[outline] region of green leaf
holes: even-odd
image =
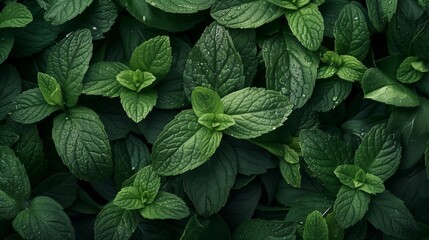
[[[135,49],[131,57],[130,62],[130,66],[132,70],[137,70],[146,71],[152,73],[157,79],[161,79],[165,77],[169,71],[171,66],[172,60],[172,50],[170,44],[170,40],[168,36],[158,36],[153,38],[146,41]]]
[[[38,79],[38,85],[41,92],[45,100],[49,105],[62,107],[64,106],[63,95],[62,97],[61,87],[58,82],[55,78],[47,74],[40,72],[39,72],[37,77]]]
[[[4,191],[0,190],[0,220],[11,219],[13,219],[22,209],[22,203],[21,203],[17,201],[12,197],[6,193]]]
[[[298,163],[291,163],[284,160],[280,160],[279,166],[281,174],[288,184],[295,187],[300,187],[301,185],[301,181],[300,164]]]
[[[38,196],[33,199],[29,205],[28,208],[20,212],[15,218],[12,223],[15,230],[25,239],[36,239],[40,240],[45,239],[65,239],[69,240],[75,239],[75,232],[70,220],[66,213],[63,210],[62,206],[55,201],[48,197],[42,196]]]
[[[365,177],[365,184],[358,188],[360,190],[370,194],[376,194],[381,193],[385,191],[385,188],[382,180],[378,177],[374,175],[367,173]]]
[[[403,201],[387,191],[386,191],[371,198],[371,203],[369,206],[369,210],[365,218],[375,227],[383,231],[386,235],[402,239],[412,239],[414,234],[417,230],[417,225],[412,215],[405,205]]]
[[[20,138],[20,136],[17,131],[14,130],[11,126],[7,125],[0,125],[0,145],[12,147]]]
[[[282,15],[285,11],[280,7],[272,4],[265,0],[221,0],[215,2],[211,8],[210,15],[219,23],[227,27],[232,28],[256,28],[272,21],[276,19]]]
[[[353,225],[363,218],[368,209],[368,206],[370,202],[370,195],[362,191],[355,189],[350,188],[346,186],[342,186],[339,191],[333,208],[335,216],[340,226],[344,228],[347,228]]]
[[[8,3],[2,10],[0,14],[0,28],[9,28],[7,27],[15,28],[19,28],[24,27],[31,22],[32,22],[33,18],[32,14],[31,13],[27,8],[26,6],[20,3]]]
[[[15,99],[15,97],[21,93],[22,88],[20,75],[15,68],[9,65],[0,65],[0,121],[6,118],[12,109],[10,106],[11,102]]]
[[[198,122],[206,127],[210,129],[213,129],[217,131],[222,131],[234,125],[235,124],[235,120],[230,116],[225,114],[219,113],[215,114],[211,113],[207,113],[198,118]]]
[[[226,203],[231,189],[234,184],[237,173],[237,161],[231,145],[222,143],[214,155],[210,159],[210,160],[198,168],[186,173],[183,178],[183,185],[185,191],[191,200],[198,214],[204,217],[208,217],[218,212]]]
[[[412,68],[420,72],[425,73],[429,72],[429,66],[422,61],[423,60],[417,60],[419,61],[411,62],[411,64]]]
[[[150,165],[149,165],[138,171],[134,179],[132,186],[137,187],[142,195],[142,201],[147,204],[151,204],[154,200],[156,197],[161,186],[161,179],[153,169],[154,168]]]
[[[326,188],[335,193],[340,187],[340,183],[334,173],[334,171],[339,165],[351,163],[353,159],[352,151],[350,147],[341,141],[338,137],[332,136],[320,130],[308,130],[300,132],[299,137],[301,149],[304,159],[308,166],[312,174],[321,180]]]
[[[254,138],[271,131],[282,125],[283,123],[290,114],[292,110],[292,106],[289,102],[288,98],[282,95],[277,92],[260,88],[244,88],[244,89],[234,92],[222,98],[225,113],[233,118],[236,123],[224,131],[224,132],[229,135],[237,138],[244,139]]]
[[[398,0],[379,0],[380,11],[382,15],[386,18],[389,23],[390,21],[395,13],[396,13],[397,8]]]
[[[82,83],[84,76],[89,66],[89,62],[91,58],[93,49],[91,32],[87,29],[83,29],[69,34],[54,47],[50,53],[47,64],[47,73],[56,79],[61,86],[62,92],[66,106],[71,107],[75,106],[82,91],[83,86]],[[75,1],[67,1],[66,2],[70,3]]]
[[[363,60],[367,54],[369,47],[370,41],[369,36],[369,32],[365,17],[361,9],[357,5],[350,3],[345,6],[341,11],[335,23],[334,29],[335,45],[335,52],[341,55],[348,55],[356,57],[359,60]]]
[[[192,110],[185,110],[180,113],[169,123],[165,127],[154,144],[152,154],[153,167],[158,174],[163,175],[175,175],[180,174],[195,168],[201,165],[205,162],[212,156],[219,145],[223,133],[213,130],[211,130],[198,123],[198,118]]]
[[[314,91],[311,97],[310,102],[313,107],[314,111],[325,112],[329,111],[333,109],[345,100],[349,95],[352,89],[353,84],[351,82],[342,80],[337,75],[331,78],[318,80],[314,89]]]
[[[213,23],[207,27],[197,42],[192,49],[187,60],[184,73],[184,82],[185,92],[189,99],[193,89],[198,86],[202,86],[212,90],[222,97],[236,90],[243,88],[244,84],[244,74],[243,65],[239,54],[235,48],[231,38],[227,30],[223,26]]]
[[[144,119],[154,107],[156,103],[157,97],[157,92],[152,89],[144,90],[140,92],[136,92],[125,88],[123,88],[120,94],[121,103],[128,117],[137,123]]]
[[[395,13],[396,11],[398,1],[396,0],[366,0],[366,6],[367,4],[369,18],[372,24],[377,31],[380,32],[384,29],[385,25],[389,22]]]
[[[304,240],[328,240],[329,238],[328,228],[327,224],[325,220],[320,212],[316,210],[307,216],[306,221],[304,226],[303,237]]]
[[[262,47],[262,52],[266,69],[266,85],[268,89],[274,90],[278,91],[287,96],[294,105],[294,108],[299,108],[303,106],[311,96],[317,75],[317,69],[319,61],[315,54],[305,48],[293,37],[285,32],[265,41]]]
[[[247,240],[270,239],[280,239],[291,240],[295,239],[296,233],[296,228],[295,224],[286,221],[272,220],[271,221],[263,219],[252,219],[242,223],[238,227],[234,232],[233,237],[234,240]]]
[[[63,162],[70,170],[74,174],[79,178],[91,181],[103,179],[107,177],[111,174],[113,166],[109,141],[103,125],[96,113],[89,109],[84,107],[76,107],[71,109],[66,113],[62,113],[55,118],[53,124],[52,137],[57,151]]]
[[[345,165],[341,165],[336,168],[334,172],[335,174],[342,184],[354,189],[358,188],[364,185],[366,178],[365,180],[366,173],[359,167],[354,165],[346,164]]]
[[[414,107],[419,105],[420,103],[419,99],[416,93],[410,89],[389,77],[384,73],[380,70],[376,68],[369,68],[365,73],[362,79],[361,84],[363,90],[365,94],[365,98],[372,99],[383,103],[400,107]]]
[[[35,88],[23,92],[14,99],[10,106],[11,112],[10,117],[15,121],[26,124],[35,123],[41,121],[55,111],[61,108],[58,106],[54,106],[47,104],[39,88]]]
[[[398,134],[396,132],[392,133],[388,131],[387,124],[381,124],[373,127],[365,136],[355,153],[354,161],[355,165],[359,166],[366,172],[374,175],[385,181],[395,173],[400,163],[401,157],[401,147]]]
[[[166,12],[185,14],[186,13],[195,13],[199,11],[205,10],[211,7],[215,0],[195,0],[191,1],[187,0],[166,0],[168,1],[162,0],[146,0],[146,2],[157,8],[158,8]]]
[[[362,78],[364,74],[367,69],[367,67],[361,63],[358,59],[352,56],[346,55],[341,55],[342,63],[340,67],[338,69],[336,74],[342,79],[353,82],[356,81],[360,81]]]
[[[275,4],[283,8],[292,10],[296,10],[304,6],[310,2],[310,0],[297,0],[299,1],[291,0],[268,0],[268,2]]]
[[[0,30],[0,34],[1,38],[0,39],[2,43],[0,46],[0,64],[2,63],[8,58],[9,54],[11,51],[14,44],[14,35],[13,31],[7,30]]]
[[[320,66],[318,69],[317,75],[317,79],[324,79],[329,78],[335,75],[337,71],[337,67],[329,65],[324,65],[326,66]]]
[[[124,209],[129,210],[142,209],[145,205],[145,201],[144,203],[142,197],[142,193],[139,190],[139,188],[132,186],[128,187],[126,187],[121,189],[116,196],[113,202],[113,204]]]
[[[138,69],[134,71],[132,70],[123,70],[116,76],[116,80],[123,86],[135,92],[139,92],[143,89],[151,85],[156,79],[156,78],[152,73],[144,71],[143,72]]]
[[[90,95],[98,95],[106,97],[119,97],[122,87],[116,79],[116,76],[121,72],[128,69],[127,66],[119,62],[102,62],[97,62],[90,66],[83,80],[83,93]]]
[[[48,5],[45,13],[44,18],[53,25],[60,25],[72,19],[83,12],[92,2],[94,0],[59,0],[55,1],[49,1],[49,5]]]
[[[329,240],[342,240],[344,239],[345,231],[339,224],[336,218],[334,213],[330,213],[326,216],[325,220],[328,227],[329,233]]]
[[[245,82],[244,86],[250,86],[257,72],[258,66],[257,48],[256,37],[256,29],[249,29],[245,30],[241,29],[227,29],[231,37],[233,42],[236,49],[240,55],[243,65],[244,72],[245,78]]]
[[[160,191],[154,201],[140,210],[140,214],[145,218],[150,219],[181,219],[187,217],[190,213],[188,208],[183,200],[179,197],[173,194],[166,192]]]
[[[95,221],[94,230],[94,235],[96,240],[104,240],[125,239],[129,239],[132,235],[138,225],[138,213],[134,211],[129,211],[116,206],[111,203],[109,203],[99,212]]]
[[[201,235],[205,232],[206,232],[209,226],[210,222],[210,220],[202,218],[199,218],[197,214],[195,214],[195,215],[191,217],[187,224],[185,229],[182,234],[180,240],[192,240],[201,238]]]
[[[412,64],[418,62],[420,58],[411,56],[404,59],[397,70],[396,75],[396,77],[400,82],[405,83],[413,83],[418,81],[422,78],[423,74],[424,73],[414,68]]]
[[[215,114],[224,112],[223,105],[221,99],[217,93],[210,89],[202,87],[195,87],[192,92],[191,97],[192,107],[194,112],[197,117],[202,117],[204,114],[211,113]]]
[[[289,26],[292,32],[297,38],[303,46],[312,51],[316,51],[320,46],[323,39],[324,27],[324,20],[321,13],[318,9],[317,5],[311,3],[295,11],[291,10],[286,11],[286,17],[288,21]]]

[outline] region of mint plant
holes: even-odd
[[[427,123],[429,108],[429,3],[425,0],[192,0],[40,0],[32,1],[0,0],[0,239],[209,239],[302,239],[306,240],[375,239],[426,239],[429,235],[429,127]]]

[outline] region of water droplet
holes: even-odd
[[[92,28],[93,30],[97,30],[97,27],[93,26]]]
[[[332,99],[332,101],[336,102],[338,100],[338,96],[333,96]]]
[[[144,16],[142,17],[143,21],[146,21],[146,16]]]

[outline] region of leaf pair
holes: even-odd
[[[352,56],[348,55],[339,55],[332,51],[328,51],[323,54],[321,61],[327,65],[319,67],[318,72],[318,78],[329,78],[335,75],[335,74],[342,79],[348,81],[352,82],[361,80],[364,74],[367,69],[365,65],[364,65],[356,58]]]

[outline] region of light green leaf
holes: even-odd
[[[150,204],[140,210],[140,214],[145,218],[150,219],[181,219],[187,217],[190,213],[188,208],[183,200],[179,197],[171,193],[165,192],[160,191],[154,201]]]
[[[292,111],[292,106],[289,102],[288,98],[277,92],[260,88],[244,88],[244,89],[234,92],[222,98],[225,113],[233,118],[236,123],[224,131],[227,134],[240,139],[248,139],[257,137],[265,133],[272,131],[283,124],[283,123]]]
[[[306,240],[329,240],[328,226],[325,220],[320,212],[316,210],[308,215],[304,226],[303,235],[303,239]]]
[[[221,99],[217,93],[210,89],[202,87],[195,87],[192,91],[191,97],[192,107],[194,112],[196,116],[201,117],[205,114],[210,113],[215,114],[224,112],[223,105]]]
[[[367,69],[367,67],[361,63],[358,59],[352,56],[346,55],[340,55],[342,62],[341,66],[338,69],[336,74],[342,79],[353,82],[356,81],[360,81],[362,78],[364,74]]]
[[[76,177],[90,181],[98,180],[106,178],[111,174],[113,166],[109,141],[103,125],[96,113],[89,109],[84,107],[77,107],[70,109],[67,113],[63,113],[54,118],[52,136],[57,151],[64,163]]]
[[[54,106],[47,104],[39,88],[35,88],[23,92],[16,97],[12,102],[10,106],[11,113],[10,117],[15,121],[26,124],[35,123],[41,121],[55,111],[61,108],[58,106]]]
[[[373,127],[365,136],[355,153],[354,161],[355,165],[359,166],[366,172],[374,175],[385,181],[395,173],[400,163],[401,157],[401,150],[402,148],[399,141],[399,136],[396,132],[392,133],[388,131],[387,124],[381,124]]]
[[[66,106],[71,107],[75,106],[82,91],[83,86],[82,83],[84,76],[89,66],[89,62],[91,58],[93,49],[91,32],[87,29],[83,29],[69,34],[54,47],[50,53],[47,64],[47,73],[56,79],[61,86],[62,92]],[[66,0],[66,2],[74,2],[70,1]]]
[[[53,25],[60,25],[72,19],[83,12],[92,2],[94,0],[57,0],[55,1],[49,1],[44,17],[46,21],[50,22]]]
[[[426,63],[421,60],[417,60],[419,61],[411,62],[411,66],[416,70],[423,73],[429,72],[429,67]]]
[[[269,221],[264,219],[252,219],[247,221],[246,221],[239,225],[234,232],[233,237],[234,240],[249,240],[272,239],[279,239],[292,240],[296,238],[296,225],[293,223],[285,221],[273,220]]]
[[[113,202],[113,204],[124,209],[129,210],[142,209],[145,205],[145,203],[142,198],[142,194],[137,187],[131,186],[130,187],[126,187],[121,189],[117,194]]]
[[[334,171],[339,165],[352,163],[353,158],[352,151],[350,147],[341,141],[338,137],[332,136],[320,130],[307,130],[300,132],[299,137],[301,149],[304,159],[307,164],[309,169],[313,175],[320,179],[326,188],[333,192],[337,192],[341,185],[334,173]]]
[[[323,65],[325,66],[320,66],[318,69],[317,75],[317,79],[322,79],[329,78],[333,76],[334,76],[337,71],[337,67],[329,65]]]
[[[217,22],[227,27],[232,28],[256,28],[272,21],[278,18],[284,13],[284,9],[280,7],[270,3],[265,0],[219,0],[214,3],[211,9],[210,14]]]
[[[0,64],[2,63],[8,58],[9,54],[11,51],[14,44],[14,35],[13,31],[7,30],[0,30],[0,42],[2,43],[0,46]]]
[[[262,52],[266,69],[266,84],[268,89],[275,90],[287,96],[294,105],[294,108],[301,108],[311,97],[315,83],[319,61],[315,54],[305,48],[293,37],[286,33],[282,33],[265,41],[262,47]]]
[[[15,68],[9,65],[0,65],[0,120],[4,120],[13,109],[9,107],[11,103],[15,98],[15,97],[21,93],[22,88],[20,75]]]
[[[50,105],[55,106],[64,107],[64,102],[61,90],[61,87],[58,82],[55,78],[47,74],[40,72],[39,72],[37,77],[38,79],[38,85],[41,92],[46,102]]]
[[[9,3],[3,8],[0,14],[0,28],[9,28],[7,27],[16,28],[24,27],[28,24],[33,21],[33,17],[31,13],[27,8],[26,6],[20,3]]]
[[[128,69],[127,66],[119,62],[102,62],[97,62],[90,66],[83,80],[83,93],[90,95],[98,95],[108,97],[119,97],[122,87],[116,79],[116,76],[121,72]]]
[[[310,2],[310,0],[297,0],[299,1],[293,0],[268,0],[268,2],[275,4],[283,8],[292,10],[296,10],[304,6]]]
[[[281,173],[286,182],[292,186],[299,188],[301,185],[301,181],[300,164],[298,163],[290,163],[285,161],[280,160],[279,167]]]
[[[354,189],[361,187],[365,183],[365,179],[366,173],[359,167],[354,165],[346,164],[345,165],[341,165],[336,168],[334,172],[335,174],[342,184]]]
[[[142,89],[147,87],[151,85],[156,79],[156,78],[152,73],[144,71],[143,72],[138,69],[134,71],[132,70],[123,70],[116,76],[116,80],[123,86],[135,92],[140,92]]]
[[[343,7],[335,23],[333,35],[334,33],[335,40],[335,52],[341,55],[350,55],[355,57],[359,60],[363,60],[367,54],[369,47],[370,42],[369,37],[369,32],[365,17],[361,9],[357,5],[350,3]]]
[[[156,103],[157,97],[157,92],[152,89],[144,90],[140,92],[136,92],[125,88],[123,88],[120,94],[121,102],[123,108],[127,114],[128,117],[137,123],[144,119],[154,107]]]
[[[367,193],[372,194],[376,194],[381,193],[385,191],[385,188],[382,180],[378,177],[374,175],[367,173],[365,177],[365,183],[360,187],[358,189]]]
[[[170,40],[168,36],[158,36],[144,42],[144,43],[137,47],[132,54],[130,61],[130,66],[132,70],[137,70],[146,71],[152,73],[157,79],[161,79],[165,77],[169,71],[171,66],[172,60],[172,50],[170,44]]]
[[[147,166],[138,171],[133,182],[132,186],[138,188],[141,194],[142,200],[144,203],[149,204],[153,202],[156,197],[161,186],[161,179],[153,169],[154,168],[150,165]]]
[[[20,212],[15,218],[12,223],[15,230],[25,239],[33,239],[37,240],[50,239],[60,239],[71,240],[75,239],[75,232],[70,220],[66,213],[63,210],[62,206],[52,199],[44,196],[38,196],[33,199],[29,205],[28,208]]]
[[[198,214],[204,217],[208,217],[218,212],[226,203],[231,189],[234,184],[237,173],[237,161],[231,145],[224,143],[222,143],[214,155],[210,159],[210,160],[198,168],[184,174],[183,181],[184,190],[191,200]]]
[[[146,0],[146,2],[157,8],[158,8],[166,12],[175,13],[185,14],[186,13],[195,13],[199,11],[205,10],[211,7],[215,0],[160,0]]]
[[[353,225],[363,218],[368,209],[368,206],[370,202],[370,195],[362,191],[355,189],[350,188],[346,186],[342,186],[337,194],[337,198],[334,204],[334,213],[337,220],[340,226],[344,228],[347,228]]]
[[[222,136],[221,132],[209,129],[198,123],[198,118],[192,110],[185,110],[178,114],[171,122],[166,125],[164,129],[158,137],[153,147],[152,156],[153,167],[156,172],[161,175],[175,175],[183,173],[193,169],[201,165],[205,162],[212,156],[219,145]]]
[[[223,26],[213,23],[207,27],[197,42],[192,49],[187,60],[184,73],[184,82],[185,92],[189,99],[193,89],[198,86],[206,87],[214,91],[222,97],[236,90],[243,88],[244,84],[244,74],[243,65],[239,54],[235,48],[231,38],[227,30]]]
[[[389,192],[386,191],[371,198],[371,203],[366,218],[375,228],[379,229],[389,236],[402,239],[410,239],[414,234],[417,230],[417,225],[412,215],[402,200],[398,198]]]
[[[419,99],[416,93],[410,89],[384,74],[381,70],[374,68],[369,68],[365,73],[362,79],[361,84],[363,90],[365,94],[365,98],[373,99],[373,100],[392,105],[400,107],[414,107],[419,105],[420,103]]]
[[[210,129],[213,129],[217,131],[222,131],[234,125],[236,123],[235,122],[234,118],[228,115],[221,113],[214,114],[212,113],[207,113],[198,118],[198,122],[206,127]]]
[[[129,211],[122,208],[116,206],[109,202],[99,213],[95,221],[94,230],[95,240],[105,240],[126,239],[130,238],[137,227],[138,223],[138,213],[134,211]]]
[[[289,26],[292,32],[297,38],[303,46],[312,51],[316,51],[320,46],[323,39],[324,27],[324,20],[321,13],[318,9],[317,5],[311,3],[297,10],[286,10],[286,17],[288,21]]]
[[[343,61],[339,54],[333,51],[325,51],[322,56],[321,61],[332,66],[339,67],[342,65]]]
[[[414,63],[418,62],[420,58],[411,56],[404,59],[397,70],[396,75],[396,77],[400,82],[405,83],[413,83],[418,81],[422,78],[423,74],[423,72],[417,70],[411,65]]]

